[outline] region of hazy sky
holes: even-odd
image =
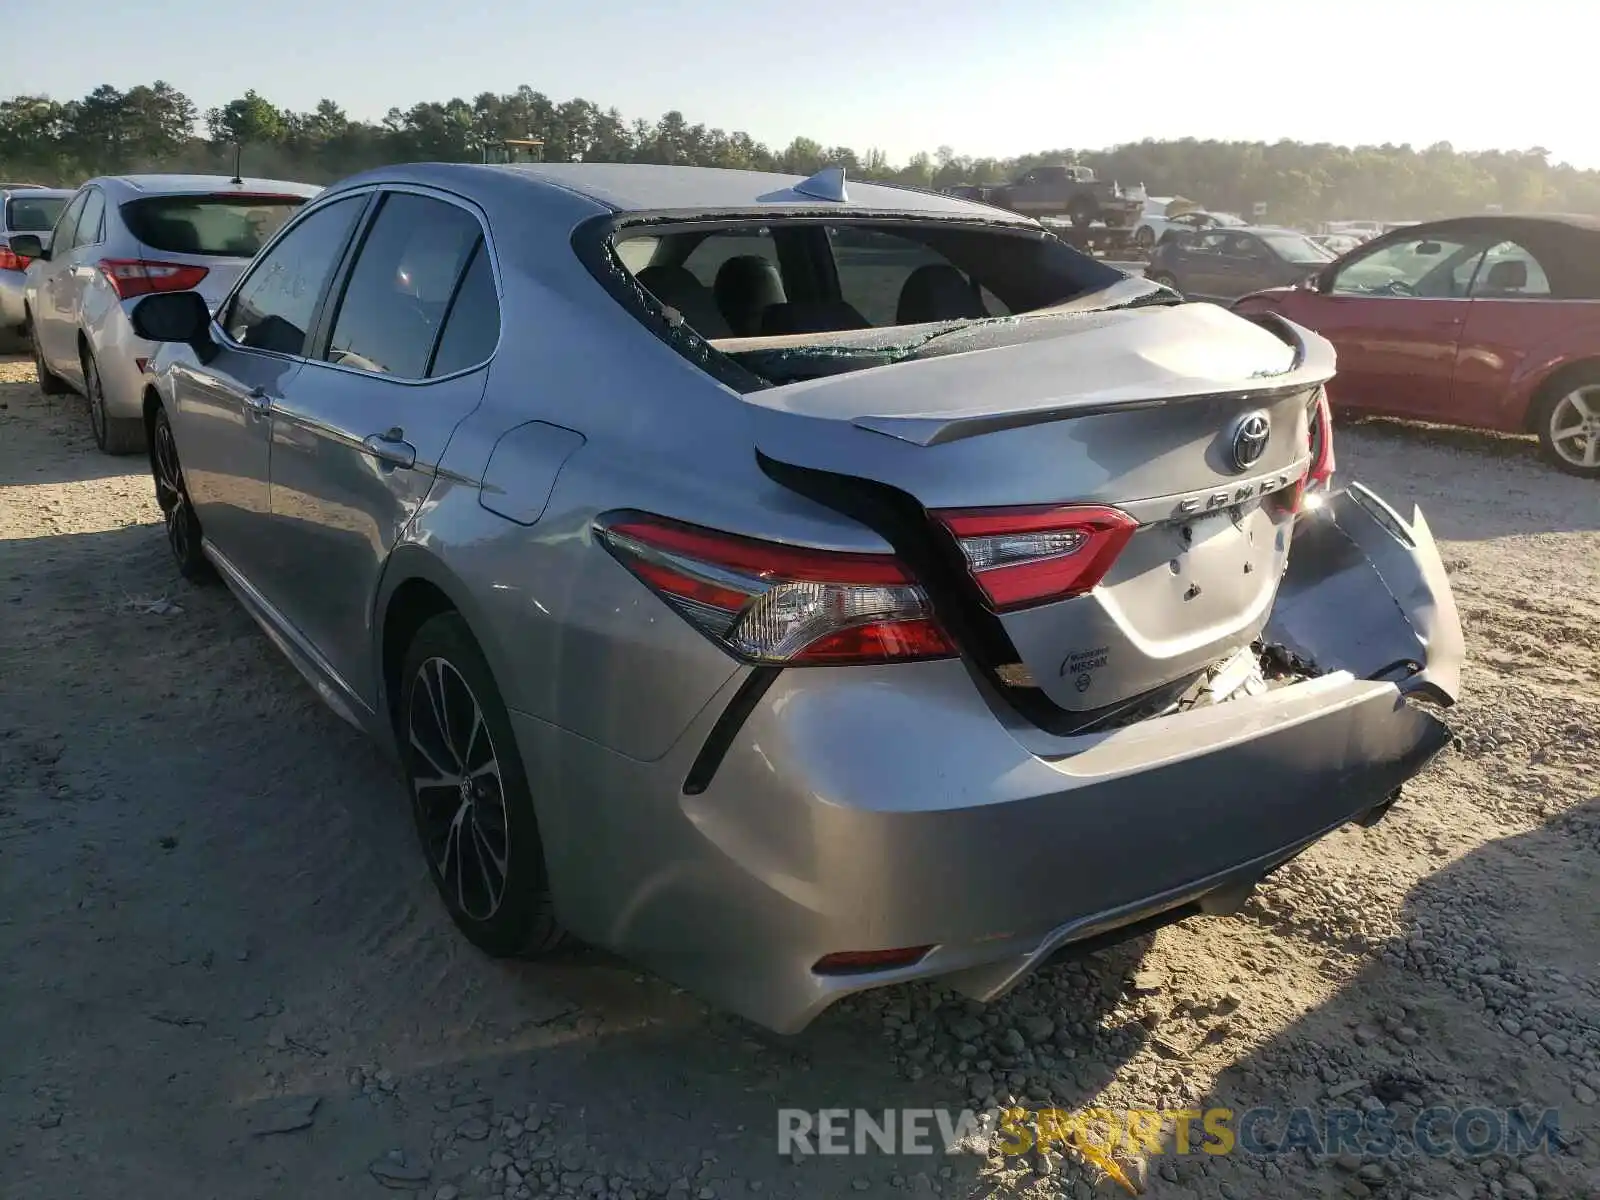
[[[122,88],[164,77],[205,109],[254,87],[282,106],[303,110],[330,96],[354,116],[377,120],[389,107],[530,85],[558,101],[579,96],[650,120],[676,107],[692,122],[744,130],[777,148],[798,134],[858,149],[881,147],[895,160],[948,143],[959,153],[1003,156],[1058,146],[1099,147],[1149,136],[1426,144],[1445,139],[1462,149],[1543,147],[1581,166],[1600,166],[1600,133],[1593,112],[1592,12],[1578,0],[1522,0],[1518,3],[1348,0],[1123,0],[808,0],[780,5],[753,0],[623,0],[545,5],[509,0],[456,4],[419,0],[285,0],[257,6],[181,0],[101,3],[77,9],[68,38],[0,38],[0,93],[37,92],[68,100],[105,81]],[[38,36],[40,7],[0,0],[0,16]]]

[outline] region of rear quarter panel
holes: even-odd
[[[1532,405],[1544,385],[1556,372],[1581,362],[1600,362],[1600,300],[1510,300],[1473,299],[1455,365],[1454,402],[1463,423],[1515,433],[1528,428]]]

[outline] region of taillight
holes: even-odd
[[[1082,594],[1092,590],[1105,576],[1139,525],[1135,520],[1117,509],[1100,506],[1038,506],[936,512],[935,517],[955,536],[972,575],[994,611],[1005,612]]]
[[[1319,388],[1312,402],[1310,414],[1310,447],[1312,459],[1306,482],[1307,490],[1325,489],[1330,485],[1335,466],[1332,436],[1331,412],[1325,389]]]
[[[168,263],[148,260],[102,259],[97,266],[122,300],[153,293],[186,291],[195,288],[208,275],[208,268],[194,265]]]
[[[24,271],[32,260],[30,258],[17,255],[9,245],[0,244],[0,270]]]
[[[827,665],[919,660],[954,656],[955,647],[934,619],[927,595],[894,556],[806,549],[732,535],[653,516],[629,513],[604,519],[596,526],[599,539],[623,565],[694,626],[728,652],[748,662],[792,666]]]

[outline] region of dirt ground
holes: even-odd
[[[1463,701],[1449,717],[1460,739],[1379,826],[1343,831],[1279,874],[1240,916],[1200,919],[1039,976],[990,1010],[966,1005],[930,986],[891,990],[842,1005],[794,1040],[763,1036],[628,965],[588,952],[544,966],[489,962],[454,933],[430,889],[397,780],[366,743],[328,712],[223,589],[184,585],[170,564],[144,462],[96,454],[80,399],[40,397],[25,359],[0,359],[0,1194],[9,1200],[487,1196],[670,1197],[1125,1194],[1078,1154],[786,1157],[776,1151],[778,1108],[990,1105],[1008,1095],[1067,1106],[1389,1106],[1403,1117],[1431,1105],[1557,1108],[1560,1134],[1546,1150],[1518,1156],[1123,1155],[1118,1167],[1149,1195],[1177,1200],[1341,1196],[1429,1199],[1600,1196],[1600,555],[1600,489],[1544,468],[1527,442],[1378,422],[1340,430],[1340,469],[1403,506],[1422,504],[1448,558],[1471,648]]]

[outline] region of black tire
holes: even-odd
[[[474,945],[495,957],[541,957],[559,948],[566,936],[555,916],[546,865],[528,780],[505,708],[484,655],[460,615],[450,611],[428,620],[417,632],[404,658],[396,731],[419,840],[432,879],[454,923]]]
[[[1588,365],[1565,373],[1548,382],[1538,395],[1531,409],[1531,424],[1539,439],[1542,456],[1560,471],[1582,478],[1600,479],[1600,461],[1590,466],[1582,462],[1584,448],[1591,444],[1600,450],[1600,365]],[[1559,439],[1554,435],[1561,430],[1578,430],[1575,434]]]
[[[142,421],[136,418],[127,419],[111,417],[106,411],[103,382],[94,354],[86,345],[80,351],[91,428],[97,447],[106,454],[119,456],[141,452],[146,449],[145,433]]]
[[[71,390],[68,384],[48,368],[44,362],[30,316],[26,326],[37,377],[37,384],[42,395],[51,396],[68,394]]]
[[[1165,286],[1176,292],[1181,296],[1183,294],[1174,276],[1164,272],[1158,272],[1144,276],[1150,281]]]
[[[157,407],[151,437],[150,460],[158,504],[163,514],[170,549],[181,574],[191,582],[204,583],[215,578],[214,569],[202,550],[202,529],[188,495],[170,421],[164,407]]]
[[[1094,200],[1086,197],[1080,197],[1069,205],[1068,216],[1072,225],[1079,228],[1089,226],[1099,215],[1099,206]]]

